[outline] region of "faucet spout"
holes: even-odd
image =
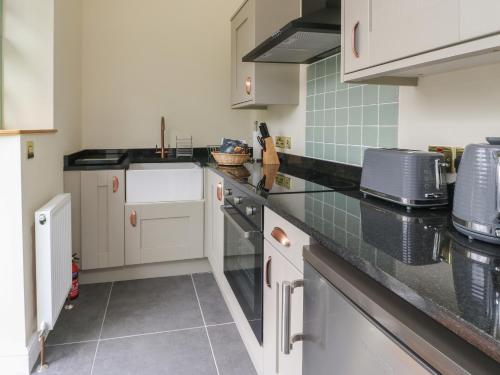
[[[165,147],[165,134],[166,130],[165,117],[162,117],[161,120],[161,146],[159,150],[157,148],[156,153],[156,154],[160,154],[161,159],[167,158],[166,157],[168,153],[167,149]]]

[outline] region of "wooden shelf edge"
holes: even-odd
[[[0,129],[0,136],[10,136],[14,135],[33,134],[49,134],[56,133],[58,129]]]

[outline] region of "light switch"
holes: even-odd
[[[33,159],[35,155],[34,152],[34,142],[32,141],[27,141],[27,148],[26,146],[27,152],[27,158],[29,159]]]

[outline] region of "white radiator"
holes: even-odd
[[[37,310],[38,330],[43,331],[52,330],[66,299],[71,286],[72,276],[71,272],[72,252],[71,217],[71,194],[60,194],[35,212],[36,260],[36,276]]]

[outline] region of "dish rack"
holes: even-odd
[[[176,137],[176,157],[193,157],[193,147],[192,136],[188,138],[182,138]]]

